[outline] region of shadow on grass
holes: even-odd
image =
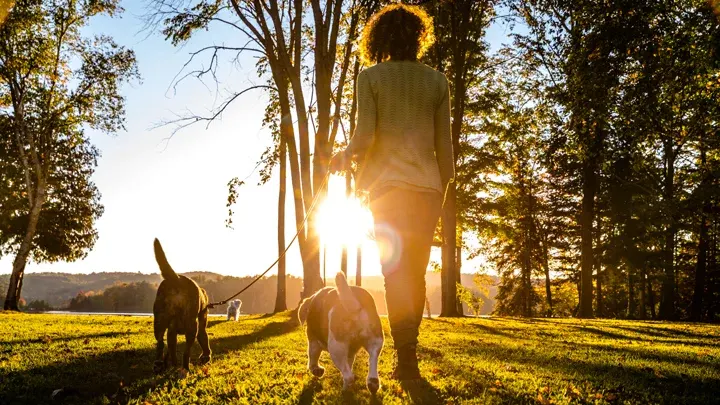
[[[509,333],[500,330],[496,328],[479,323],[467,323],[462,326],[467,326],[482,330],[483,332],[492,334],[497,336],[508,337],[512,337],[513,335]],[[456,323],[445,319],[433,318],[434,319],[424,320],[430,323],[443,323],[455,327]],[[462,319],[460,318],[452,318],[455,319]]]
[[[563,353],[564,346],[556,346],[556,350],[538,351],[525,346],[500,349],[496,346],[485,343],[470,349],[470,357],[481,356],[485,353],[492,353],[493,358],[502,362],[521,366],[529,370],[543,369],[557,375],[572,376],[574,383],[589,382],[598,390],[617,390],[622,393],[621,400],[635,403],[711,404],[720,394],[720,379],[717,373],[707,373],[701,377],[675,373],[669,374],[666,368],[655,369],[650,367],[639,365],[618,364],[616,356],[628,355],[628,357],[650,364],[660,362],[672,365],[688,365],[704,367],[708,371],[716,368],[718,361],[701,361],[635,349],[575,343],[569,345],[570,350],[579,350],[590,349],[596,352],[594,356],[583,359],[556,356],[558,352]],[[608,359],[600,356],[604,352],[613,354]],[[518,403],[518,399],[506,401],[502,403]],[[552,347],[552,342],[548,342],[547,348]],[[458,369],[457,374],[463,373]]]
[[[663,338],[680,339],[684,338],[699,339],[712,339],[714,336],[682,330],[665,328],[653,326],[643,326],[633,327],[613,325],[610,327],[628,332],[649,336]]]
[[[623,401],[631,403],[653,403],[698,404],[715,403],[720,393],[720,361],[715,357],[707,356],[695,358],[692,351],[708,346],[708,342],[690,340],[690,336],[707,339],[711,336],[681,330],[673,335],[687,339],[679,340],[668,339],[668,335],[676,331],[657,327],[626,327],[603,324],[570,325],[542,320],[560,327],[560,334],[553,329],[539,329],[536,336],[512,335],[507,339],[499,339],[495,336],[507,336],[511,325],[503,326],[505,321],[518,322],[513,319],[501,320],[495,319],[497,328],[485,326],[481,323],[467,323],[493,336],[486,339],[480,339],[470,345],[454,345],[437,348],[420,348],[420,359],[433,365],[434,372],[444,379],[451,376],[458,384],[440,384],[438,394],[442,399],[467,400],[490,397],[495,399],[488,401],[512,404],[537,402],[532,390],[519,390],[509,383],[515,368],[552,382],[559,375],[563,380],[588,390],[587,395],[603,392],[613,392]],[[597,343],[559,341],[555,337],[571,340],[582,336],[594,335],[598,338]],[[499,364],[498,370],[475,365],[473,359],[487,358],[493,364]],[[629,333],[645,333],[645,328],[666,339],[643,338]],[[664,344],[685,346],[682,352],[661,349]],[[523,322],[531,325],[538,320]],[[634,344],[642,341],[653,344]],[[615,340],[614,345],[606,339]],[[438,322],[453,324],[447,321]]]
[[[113,332],[95,333],[71,336],[63,337],[56,337],[52,336],[52,333],[44,337],[32,339],[23,339],[1,342],[5,345],[14,345],[31,343],[35,344],[38,343],[65,342],[65,343],[79,340],[105,338],[113,338],[134,335],[145,333],[140,331],[132,331],[130,332]]]
[[[300,405],[311,404],[313,401],[315,396],[318,392],[322,391],[322,384],[317,378],[312,378],[306,383],[301,392],[298,398],[298,402]]]
[[[433,405],[442,403],[438,390],[434,387],[425,379],[410,381],[403,381],[399,384],[402,387],[403,391],[407,393],[413,404],[424,405]]]
[[[623,334],[608,331],[591,326],[572,326],[572,328],[580,332],[590,333],[604,338],[622,340],[637,340],[636,338]]]
[[[46,403],[63,404],[92,403],[101,402],[105,396],[112,403],[126,403],[128,399],[141,397],[150,390],[164,385],[178,377],[177,370],[171,370],[159,376],[154,375],[152,369],[155,350],[153,346],[126,350],[115,350],[103,353],[81,353],[73,356],[63,362],[58,362],[17,371],[6,372],[0,368],[0,404],[42,404]],[[215,357],[225,356],[230,352],[240,350],[249,345],[291,332],[298,326],[291,318],[286,321],[271,322],[248,334],[218,338],[211,338],[210,343]],[[54,402],[51,397],[53,391],[62,388],[77,390],[78,395]],[[179,355],[184,349],[184,339],[180,338],[178,344]],[[195,344],[194,352],[200,350]],[[198,366],[192,364],[191,371]]]
[[[227,355],[231,352],[241,350],[247,346],[264,340],[289,333],[297,328],[297,323],[291,319],[287,321],[270,322],[257,330],[248,334],[232,336],[211,340],[211,347],[214,356],[221,355]]]
[[[215,326],[226,322],[231,322],[223,318],[220,319],[210,319],[208,320],[207,329],[209,329]]]

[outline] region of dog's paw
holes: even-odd
[[[368,378],[367,381],[367,387],[371,394],[376,394],[380,388],[380,382],[378,378]]]
[[[156,360],[153,365],[153,369],[154,373],[158,374],[163,372],[165,368],[165,365],[163,361],[159,360]]]
[[[346,392],[351,390],[353,386],[355,380],[354,376],[350,376],[352,377],[344,378],[343,382],[343,386],[342,390]]]
[[[322,367],[312,368],[311,372],[315,377],[320,378],[324,375],[325,369]]]
[[[199,363],[202,364],[206,364],[211,362],[211,356],[209,355],[201,355],[199,358]]]

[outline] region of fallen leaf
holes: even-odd
[[[498,388],[503,388],[504,386],[502,382],[498,379],[496,381],[495,379],[494,385]]]
[[[606,393],[605,399],[608,401],[616,401],[618,398],[617,394],[613,393],[608,393],[607,395]]]
[[[566,388],[565,395],[573,399],[577,399],[581,397],[581,392],[575,387],[576,386],[570,385]]]
[[[537,400],[537,402],[543,405],[549,405],[553,403],[548,399],[543,396],[542,393],[538,393]]]
[[[517,368],[511,365],[506,365],[505,368],[506,371],[511,372],[518,372]]]

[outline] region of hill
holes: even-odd
[[[151,312],[155,288],[162,280],[160,274],[151,274],[120,272],[100,272],[87,274],[47,273],[30,273],[25,276],[22,297],[27,302],[43,300],[55,309],[67,309],[71,304],[72,300],[84,297],[95,297],[79,306],[75,304],[74,310],[105,312]],[[219,301],[230,296],[251,282],[254,277],[240,277],[224,276],[216,273],[197,271],[183,274],[194,279],[208,291],[211,301]],[[273,312],[277,285],[275,275],[263,279],[239,297],[243,301],[242,312],[247,313],[266,313]],[[384,281],[382,276],[367,276],[362,278],[362,286],[369,290],[375,299],[381,314],[386,314],[384,298]],[[433,313],[439,313],[441,304],[440,273],[426,273],[428,299]],[[290,308],[294,308],[299,301],[303,281],[296,277],[288,276],[287,281],[287,303]],[[488,314],[492,312],[497,287],[491,286],[481,314]],[[0,275],[0,298],[3,298],[7,288],[8,275]],[[473,287],[473,275],[463,274],[462,281],[464,286]],[[148,286],[138,289],[133,285],[147,282]],[[113,297],[101,297],[111,288]],[[225,308],[215,308],[214,313],[223,313]],[[124,293],[122,289],[128,286],[133,287]],[[354,285],[354,277],[350,277],[350,283]],[[132,297],[119,297],[131,293]]]

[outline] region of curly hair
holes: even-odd
[[[421,7],[400,4],[394,4],[385,7],[373,15],[364,28],[360,44],[360,54],[366,64],[374,64],[389,60],[405,60],[416,61],[431,47],[435,40],[432,19]]]

